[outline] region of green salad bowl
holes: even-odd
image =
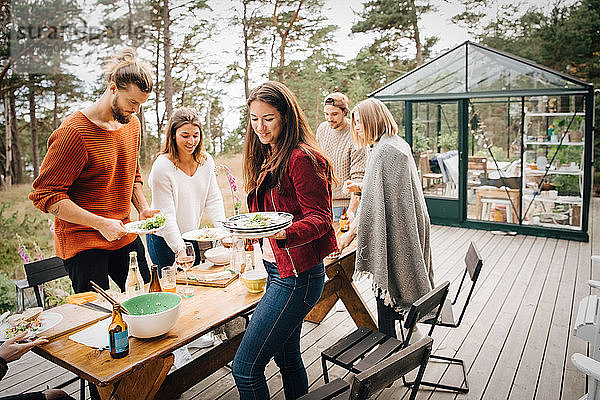
[[[169,331],[177,322],[179,318],[182,300],[181,296],[175,293],[165,292],[156,292],[152,293],[147,293],[135,296],[123,302],[122,304],[130,314],[123,314],[123,318],[127,325],[131,336],[139,338],[150,338],[162,335]]]

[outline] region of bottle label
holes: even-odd
[[[120,353],[128,350],[129,345],[128,334],[128,330],[125,330],[121,332],[115,332],[111,333],[114,337],[114,349],[109,349],[114,353]],[[113,344],[113,341],[110,341],[111,348]]]

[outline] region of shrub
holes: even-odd
[[[16,308],[16,295],[14,283],[14,280],[4,273],[0,273],[0,312],[4,312],[9,310],[14,311]]]

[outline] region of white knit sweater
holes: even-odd
[[[215,226],[220,225],[216,222],[225,219],[225,214],[222,196],[216,180],[215,165],[212,158],[209,154],[203,165],[199,166],[193,176],[188,175],[174,165],[166,155],[161,155],[155,160],[148,179],[152,194],[152,208],[160,210],[167,218],[167,224],[157,235],[162,236],[174,253],[185,247],[181,234],[199,228],[200,223],[203,212],[207,213]]]

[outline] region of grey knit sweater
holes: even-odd
[[[341,131],[332,129],[326,121],[319,125],[316,136],[318,144],[326,155],[330,158],[333,166],[334,172],[340,183],[332,189],[333,206],[348,206],[350,195],[343,192],[343,183],[347,180],[352,180],[359,183],[362,182],[365,169],[365,150],[355,148],[353,144],[350,129],[350,121],[346,118],[346,127]]]
[[[433,274],[430,244],[430,221],[417,170],[409,145],[401,137],[384,135],[374,147],[369,156],[363,183],[362,197],[357,234],[357,246],[356,271],[372,274],[375,294],[399,311],[408,309],[412,303],[432,289],[433,285]]]

